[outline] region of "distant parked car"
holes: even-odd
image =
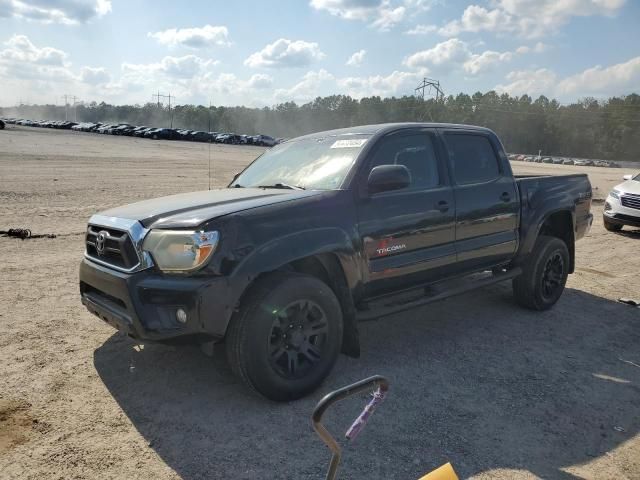
[[[206,142],[210,141],[214,140],[208,132],[200,131],[193,131],[195,132],[191,132],[188,136],[188,139],[192,141]]]
[[[2,120],[0,120],[0,130],[4,129],[5,127],[5,122]]]
[[[594,165],[593,161],[585,159],[578,159],[574,160],[574,165],[579,166],[592,166]]]
[[[175,130],[166,128],[155,128],[145,133],[144,138],[150,138],[156,140],[160,139],[169,140],[173,139],[177,137]]]
[[[541,163],[551,164],[553,163],[553,159],[550,157],[544,157],[542,158],[541,159]]]
[[[566,165],[574,165],[574,160],[570,158],[567,158],[563,160],[563,164]]]
[[[257,138],[257,144],[263,146],[271,147],[276,145],[277,143],[276,139],[272,137],[265,135],[258,135]]]
[[[143,128],[142,128],[133,132],[133,136],[138,137],[144,137],[148,131],[155,130],[155,128],[151,127],[145,127]]]
[[[149,128],[150,127],[144,126],[137,126],[133,128],[128,132],[127,131],[127,135],[132,136],[138,136],[137,134],[141,131],[143,131]]]
[[[563,159],[558,157],[553,157],[552,159],[552,163],[558,165],[563,164]]]

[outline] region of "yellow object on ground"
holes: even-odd
[[[453,468],[450,463],[444,465],[420,478],[420,480],[459,480],[459,479]]]

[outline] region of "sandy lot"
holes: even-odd
[[[524,311],[513,303],[510,285],[501,285],[405,313],[361,325],[362,359],[341,358],[322,389],[306,399],[288,404],[273,404],[248,394],[230,373],[220,348],[211,359],[193,347],[138,346],[89,314],[79,302],[76,271],[83,252],[83,233],[88,216],[98,210],[144,198],[207,188],[208,145],[179,142],[166,142],[10,126],[0,133],[0,228],[29,227],[36,233],[57,233],[58,239],[0,240],[0,477],[14,479],[169,478],[323,478],[330,454],[311,430],[308,417],[316,401],[329,390],[376,373],[390,377],[392,392],[355,444],[346,446],[340,478],[412,479],[446,461],[452,461],[462,478],[521,479],[539,478],[640,479],[640,310],[615,302],[621,296],[640,298],[640,230],[625,229],[620,235],[603,230],[600,203],[593,206],[596,222],[589,236],[577,244],[577,269],[555,309],[541,314]],[[212,146],[215,186],[221,186],[262,150],[257,148]],[[629,170],[586,167],[598,199]],[[327,418],[332,431],[342,432],[363,405],[364,398],[339,405]],[[515,163],[516,173],[576,173],[577,167]]]

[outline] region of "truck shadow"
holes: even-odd
[[[391,393],[355,444],[346,447],[339,478],[417,478],[445,461],[451,461],[462,478],[497,469],[507,469],[506,479],[516,475],[508,469],[529,472],[546,479],[579,478],[576,468],[585,463],[607,461],[607,453],[635,436],[640,428],[638,405],[640,390],[640,335],[638,310],[569,288],[552,312],[538,313],[522,310],[512,302],[510,287],[500,285],[416,310],[361,325],[362,359],[340,358],[333,373],[318,392],[305,399],[287,404],[275,404],[250,394],[230,373],[220,348],[212,359],[202,355],[198,348],[148,345],[139,351],[131,340],[115,335],[95,351],[94,364],[105,385],[148,444],[181,478],[324,478],[329,453],[310,428],[309,415],[322,394],[375,373],[387,376],[391,382]],[[344,401],[326,416],[330,430],[342,433],[363,407],[364,398]],[[617,475],[600,471],[603,479]]]

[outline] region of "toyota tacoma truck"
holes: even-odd
[[[140,342],[193,342],[208,346],[223,342],[231,369],[247,386],[270,399],[284,401],[298,398],[314,390],[329,374],[340,352],[359,357],[358,322],[392,314],[501,281],[512,281],[515,300],[526,308],[543,311],[557,303],[575,263],[575,242],[591,228],[591,187],[586,174],[515,177],[498,136],[488,129],[462,125],[405,123],[355,127],[312,134],[287,141],[263,153],[222,189],[174,195],[110,209],[92,216],[86,232],[86,250],[79,274],[82,304],[99,318]]]

